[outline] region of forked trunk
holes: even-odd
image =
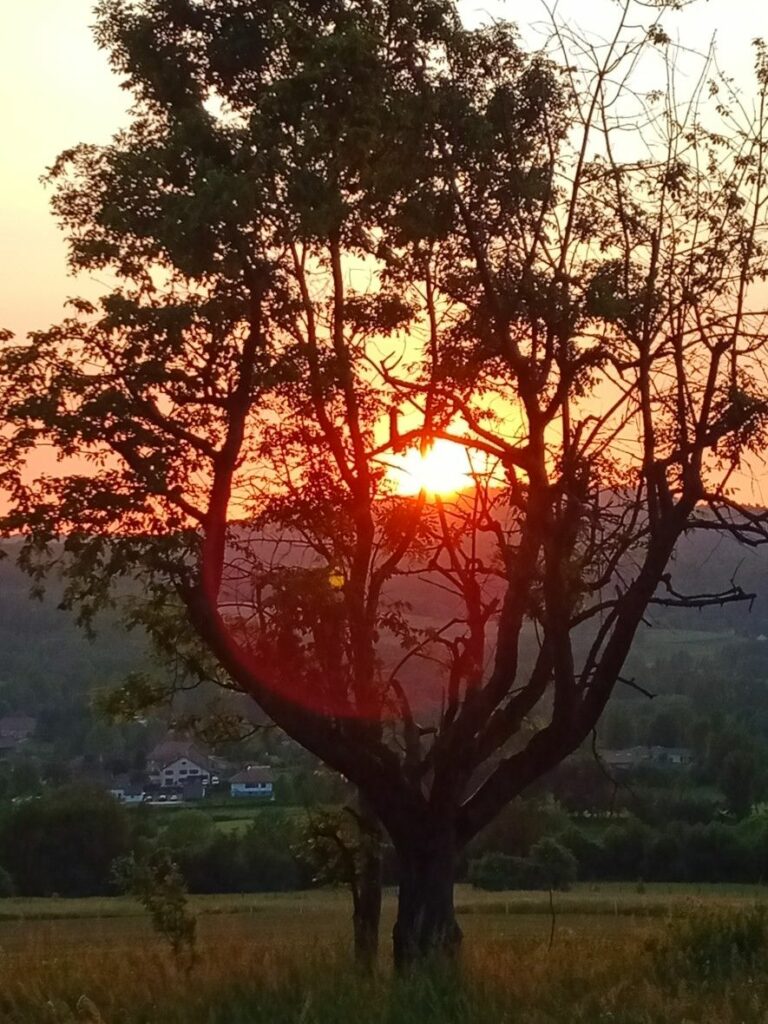
[[[428,840],[400,843],[397,848],[400,870],[398,911],[393,933],[393,952],[397,971],[404,971],[420,960],[435,956],[454,957],[458,952],[463,934],[456,921],[454,905],[454,888],[457,853],[453,833],[435,833]]]

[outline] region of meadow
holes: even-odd
[[[0,902],[0,1020],[5,1024],[284,1024],[338,1024],[355,1021],[383,1024],[674,1024],[754,1024],[768,1020],[768,920],[762,907],[765,890],[746,886],[645,886],[597,885],[556,896],[554,937],[547,893],[484,893],[460,886],[456,902],[465,940],[459,971],[449,975],[436,965],[408,979],[393,979],[386,948],[394,910],[394,896],[388,895],[383,926],[384,952],[376,978],[361,977],[351,968],[349,905],[344,893],[328,891],[283,895],[197,897],[190,902],[199,919],[198,960],[191,966],[178,965],[151,929],[141,909],[130,900],[8,900]]]

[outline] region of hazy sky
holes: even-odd
[[[21,333],[46,326],[58,318],[64,298],[71,294],[96,291],[99,282],[74,282],[66,277],[64,247],[48,209],[48,198],[39,178],[60,151],[79,142],[105,142],[125,117],[127,98],[111,75],[104,55],[97,50],[90,35],[92,0],[3,0],[3,24],[0,36],[0,107],[3,119],[3,141],[0,147],[0,325]],[[768,36],[768,4],[763,0],[700,0],[673,22],[688,45],[703,48],[716,31],[724,66],[742,72],[751,64],[750,41],[757,36]],[[483,0],[463,0],[461,7],[468,20],[507,15],[525,24],[539,18],[542,9],[536,0]],[[560,0],[559,11],[598,33],[604,24],[608,32],[616,12],[612,0]]]

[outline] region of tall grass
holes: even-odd
[[[213,915],[201,922],[201,959],[190,976],[178,967],[140,919],[31,923],[11,941],[0,930],[0,1023],[5,1024],[352,1024],[729,1024],[766,1024],[768,1007],[768,929],[763,911],[742,910],[691,910],[689,918],[569,916],[559,923],[553,948],[548,951],[542,916],[470,914],[463,921],[468,938],[458,971],[448,972],[436,965],[405,979],[395,979],[385,956],[378,976],[371,979],[355,974],[345,939],[348,929],[345,912],[323,930],[313,916],[278,916]]]

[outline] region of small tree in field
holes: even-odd
[[[197,959],[197,920],[188,908],[187,891],[180,871],[167,850],[160,849],[139,860],[132,854],[115,862],[113,873],[115,882],[121,890],[137,899],[150,915],[153,927],[168,943],[177,962],[191,970]]]
[[[378,949],[378,934],[381,909],[382,863],[381,837],[376,823],[367,815],[358,813],[354,808],[347,806],[343,808],[309,813],[301,844],[297,849],[297,855],[312,867],[314,882],[322,884],[343,885],[349,888],[352,897],[355,946],[358,963],[367,970],[373,966]]]
[[[329,0],[321,4],[177,0],[103,0],[96,35],[135,98],[132,124],[106,147],[79,147],[61,156],[51,175],[74,270],[112,270],[118,285],[96,306],[78,301],[63,324],[4,349],[2,387],[13,508],[5,528],[26,531],[25,565],[41,574],[57,559],[69,573],[69,600],[89,613],[121,575],[139,577],[154,601],[173,593],[216,662],[288,733],[356,785],[390,836],[401,866],[394,944],[397,963],[458,942],[452,889],[458,852],[511,800],[589,738],[616,684],[638,628],[650,605],[699,606],[749,598],[735,584],[717,594],[682,595],[671,574],[676,543],[688,530],[726,530],[752,545],[767,539],[765,516],[737,502],[728,487],[744,456],[763,447],[766,418],[760,285],[765,276],[766,60],[759,45],[754,112],[727,81],[704,73],[688,97],[631,92],[634,68],[647,80],[657,58],[672,82],[675,67],[657,10],[626,0],[611,41],[596,49],[556,25],[546,52],[528,55],[507,23],[469,31],[448,1]],[[410,444],[425,452],[438,440],[466,448],[469,487],[452,501],[398,491],[386,463]],[[44,443],[90,464],[28,483],[22,464],[31,447]],[[405,582],[431,595],[427,620],[415,616],[402,596]]]

